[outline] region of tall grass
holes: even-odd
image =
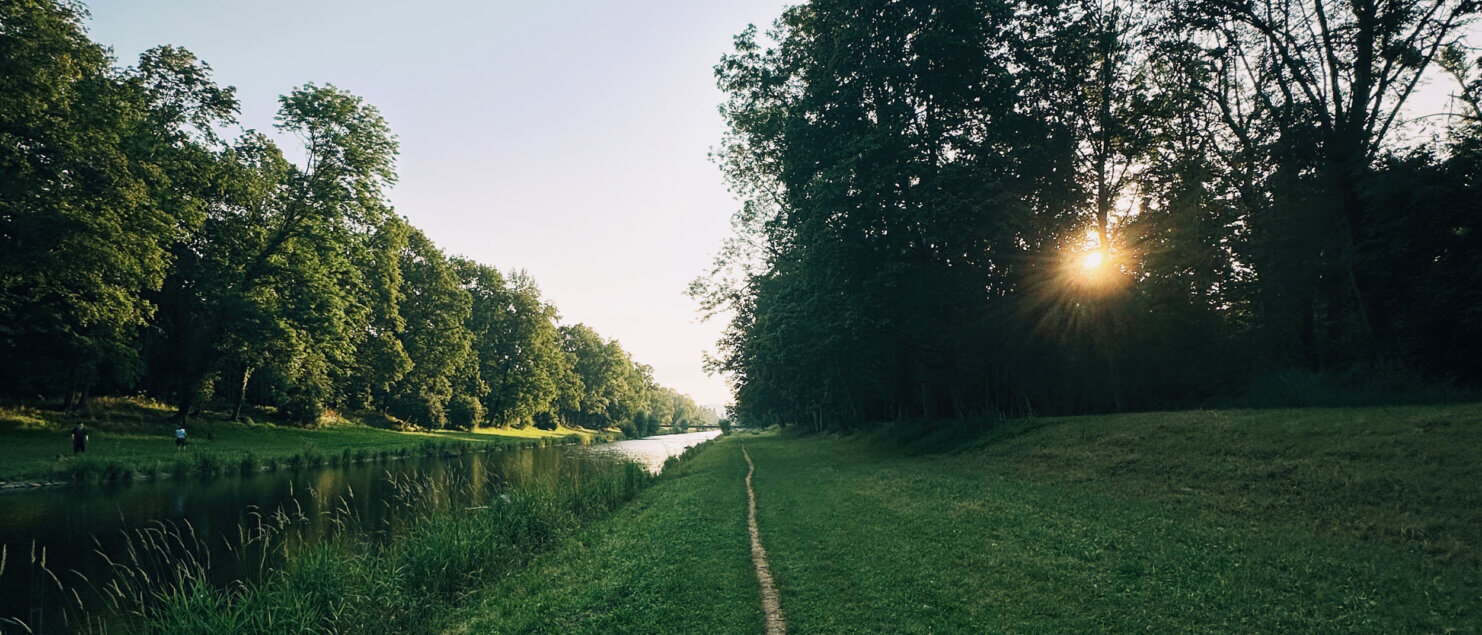
[[[245,475],[259,471],[271,471],[286,467],[296,469],[355,464],[423,456],[450,458],[469,453],[499,451],[511,448],[542,447],[580,443],[580,438],[548,442],[544,438],[514,443],[488,444],[430,439],[410,447],[374,450],[366,448],[354,449],[346,448],[337,453],[326,453],[311,448],[287,456],[262,458],[250,450],[243,456],[228,459],[212,451],[195,451],[184,453],[168,462],[155,460],[135,464],[115,459],[96,459],[84,456],[69,460],[55,475],[62,481],[81,484],[110,484],[161,475],[178,477],[201,476],[207,477],[234,472]]]
[[[429,632],[475,586],[503,575],[590,519],[606,513],[632,498],[651,478],[639,465],[630,463],[516,485],[485,497],[484,504],[472,505],[457,490],[474,484],[440,482],[423,476],[395,480],[398,503],[417,509],[403,521],[374,532],[356,526],[347,515],[344,529],[326,541],[290,549],[284,540],[284,565],[252,583],[213,586],[206,575],[179,576],[180,583],[162,586],[148,601],[138,603],[147,631],[167,633],[272,633],[290,631],[379,632]]]
[[[298,501],[270,512],[251,510],[235,536],[226,537],[230,562],[212,562],[210,547],[190,523],[157,523],[126,533],[125,548],[110,558],[99,550],[110,571],[105,580],[88,580],[75,572],[60,574],[46,569],[44,549],[29,558],[32,593],[63,594],[67,607],[58,614],[20,616],[0,622],[0,631],[64,630],[71,632],[110,630],[121,620],[150,633],[275,633],[289,631],[377,632],[425,632],[437,629],[438,622],[473,588],[507,573],[588,521],[611,511],[637,494],[653,478],[636,463],[586,462],[553,477],[492,475],[480,483],[459,474],[415,474],[392,478],[393,493],[385,503],[397,509],[382,526],[367,526],[344,497],[333,505],[318,505],[330,530],[311,541],[300,530],[316,523]],[[112,617],[99,615],[83,600],[100,598]],[[459,447],[439,445],[422,449],[455,452]],[[0,550],[0,575],[4,575],[7,553]],[[316,498],[321,494],[310,489],[300,495]]]

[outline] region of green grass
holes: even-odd
[[[558,548],[534,560],[532,564],[482,590],[455,619],[454,632],[627,633],[681,632],[686,633],[761,633],[763,623],[746,530],[746,496],[742,482],[747,469],[736,443],[722,438],[703,447],[693,458],[667,466],[660,481],[618,512],[582,530]]]
[[[307,428],[266,423],[238,423],[215,417],[193,419],[187,426],[190,446],[178,452],[173,443],[173,425],[168,407],[140,400],[102,399],[94,411],[70,416],[59,412],[15,407],[0,409],[0,482],[36,480],[103,481],[131,478],[135,473],[184,475],[205,472],[238,473],[266,467],[319,464],[451,451],[494,444],[527,445],[605,438],[609,435],[565,429],[552,431],[489,428],[476,431],[405,432],[368,426],[340,419],[333,424]],[[69,429],[78,420],[86,424],[91,434],[86,453],[79,457],[72,456]]]
[[[1010,630],[1305,631],[1472,631],[1482,628],[1482,575],[1478,566],[1482,407],[1449,407],[1164,413],[1008,422],[993,430],[880,434],[906,446],[885,446],[881,439],[760,437],[746,441],[757,467],[759,522],[793,632],[900,632]]]
[[[746,545],[743,443],[755,461],[760,526],[791,632],[799,633],[1178,631],[1223,632],[1476,632],[1482,625],[1482,405],[1157,413],[929,426],[898,425],[854,436],[746,434],[723,438],[623,509],[509,577],[487,586],[456,618],[461,632],[760,632],[759,596]]]
[[[155,549],[137,571],[154,575],[119,575],[117,579],[142,585],[147,602],[135,608],[144,618],[143,631],[152,633],[435,632],[471,589],[519,568],[533,555],[558,543],[582,525],[605,515],[633,497],[653,479],[636,463],[611,463],[512,485],[508,490],[460,482],[449,483],[425,477],[400,482],[401,498],[412,513],[411,520],[386,527],[359,527],[348,516],[343,530],[328,540],[310,545],[274,540],[267,547],[257,542],[240,547],[246,553],[264,549],[289,553],[283,565],[256,581],[221,588],[207,583],[209,566],[176,554],[175,544],[191,545],[189,536],[179,539],[173,534],[145,546],[164,544],[165,550]],[[488,498],[470,507],[462,496],[448,496],[448,488],[471,487]],[[141,595],[134,586],[126,584],[118,595],[125,602]],[[151,564],[157,553],[169,564],[163,568]]]

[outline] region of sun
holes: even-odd
[[[1092,271],[1100,268],[1104,261],[1103,253],[1100,250],[1092,251],[1084,255],[1081,260],[1081,265],[1084,270],[1088,271]]]

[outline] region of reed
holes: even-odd
[[[270,511],[251,509],[234,536],[208,538],[219,546],[225,540],[229,562],[213,562],[208,542],[190,523],[157,522],[127,533],[124,548],[110,559],[100,548],[96,553],[107,561],[107,579],[94,580],[47,570],[44,550],[34,548],[26,575],[33,593],[68,598],[65,603],[33,601],[33,606],[67,606],[57,614],[17,616],[0,621],[4,632],[96,632],[108,630],[122,617],[130,627],[160,633],[273,633],[291,631],[380,632],[432,631],[473,588],[514,570],[586,522],[606,514],[636,495],[653,478],[637,464],[590,463],[557,476],[492,475],[478,483],[460,474],[414,474],[392,478],[393,494],[386,504],[397,510],[386,523],[371,527],[356,514],[348,496],[327,501],[313,489],[297,492],[292,504]],[[308,452],[289,458],[289,465],[307,465],[325,458]],[[429,450],[451,452],[467,449],[458,444],[439,444]],[[0,546],[0,576],[7,575],[8,552]],[[243,459],[235,468],[256,470],[257,460]]]

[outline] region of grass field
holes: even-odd
[[[947,429],[905,426],[849,436],[739,435],[723,438],[685,466],[685,477],[654,486],[633,503],[519,573],[488,587],[462,615],[465,632],[759,632],[761,617],[746,545],[743,443],[754,459],[761,531],[792,632],[1197,631],[1475,632],[1482,621],[1482,405],[1424,407],[1160,413],[1015,421]]]
[[[142,400],[100,400],[93,411],[69,416],[53,411],[24,408],[0,408],[0,482],[39,480],[98,480],[144,474],[208,471],[235,471],[247,465],[254,469],[279,464],[332,462],[388,455],[421,453],[449,450],[471,444],[525,445],[558,442],[587,441],[609,435],[563,428],[556,430],[485,428],[474,431],[403,432],[345,420],[310,428],[264,423],[235,423],[220,417],[193,418],[187,425],[189,446],[178,452],[173,442],[174,425],[167,407]],[[85,455],[73,457],[69,432],[75,421],[83,421],[91,434]]]

